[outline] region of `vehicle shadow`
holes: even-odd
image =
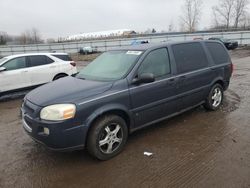
[[[0,94],[0,102],[7,102],[13,100],[19,99],[23,99],[24,97],[30,90],[26,90],[26,91],[15,92],[3,95],[1,96]]]

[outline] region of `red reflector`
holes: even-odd
[[[75,67],[76,65],[77,64],[73,61],[69,63],[71,64],[71,65]]]

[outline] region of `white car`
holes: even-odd
[[[76,65],[66,53],[35,53],[33,54],[25,54],[13,55],[5,57],[0,60],[0,95],[7,92],[31,87],[41,85],[63,77],[77,73]]]

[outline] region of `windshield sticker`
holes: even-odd
[[[142,54],[142,51],[129,51],[125,54],[130,55],[137,55],[138,56]]]

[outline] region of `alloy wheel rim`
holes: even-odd
[[[219,106],[221,104],[222,98],[222,92],[219,88],[215,88],[212,96],[212,104],[214,108],[215,106],[215,108]]]
[[[98,144],[101,151],[102,152],[106,154],[110,154],[117,150],[121,144],[123,139],[123,132],[121,126],[118,124],[114,123],[106,126],[102,131],[100,135]]]

